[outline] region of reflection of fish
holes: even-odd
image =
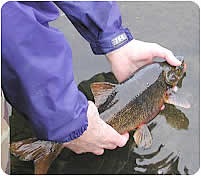
[[[156,116],[165,102],[172,104],[178,104],[185,107],[189,105],[181,102],[177,103],[176,95],[171,92],[172,87],[174,87],[182,77],[185,71],[184,61],[181,66],[173,67],[164,62],[165,63],[154,63],[146,66],[137,71],[130,79],[121,84],[101,83],[94,83],[90,86],[94,95],[95,102],[100,113],[100,117],[120,133],[122,133],[136,129],[134,136],[135,141],[138,146],[145,148],[151,147],[152,142],[152,137],[146,124]],[[60,144],[48,141],[43,141],[31,138],[23,141],[15,142],[11,144],[11,153],[23,160],[34,160],[35,168],[35,174],[45,174],[47,171],[51,163],[57,156],[63,148],[62,144]]]
[[[189,120],[188,119],[182,111],[178,109],[173,105],[166,105],[164,110],[160,112],[160,114],[165,116],[167,123],[171,125],[173,128],[180,129],[188,129],[189,124]]]

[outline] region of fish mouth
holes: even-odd
[[[176,68],[172,70],[172,74],[170,70],[169,74],[170,72],[169,76],[167,75],[166,75],[167,77],[166,82],[173,87],[177,85],[178,83],[182,78],[186,72],[187,68],[187,64],[184,62],[184,58],[182,55],[181,57],[177,57],[179,61],[180,60],[181,61],[181,65],[174,67]]]

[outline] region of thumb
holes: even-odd
[[[172,52],[166,49],[165,48],[166,52],[165,50],[165,55],[164,59],[166,59],[166,60],[170,65],[177,66],[181,65],[181,62],[174,56]]]
[[[156,57],[160,57],[165,59],[170,65],[177,66],[181,65],[181,63],[174,55],[171,51],[157,44],[158,45],[154,45],[155,47],[154,52],[155,50],[154,55]]]
[[[127,132],[121,135],[120,136],[119,141],[118,139],[117,144],[120,148],[121,147],[125,146],[129,138],[129,133]]]

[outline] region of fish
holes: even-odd
[[[108,124],[112,126],[115,130],[121,134],[135,130],[133,137],[138,147],[146,149],[150,148],[152,144],[152,137],[147,125],[152,119],[156,117],[165,103],[177,105],[187,109],[191,105],[183,98],[177,98],[177,95],[174,89],[183,76],[186,71],[186,65],[183,60],[181,65],[176,67],[170,65],[166,62],[155,62],[151,64],[143,66],[128,79],[120,84],[114,84],[107,82],[93,82],[90,87],[94,97],[95,103],[102,119]],[[61,152],[64,147],[62,144],[51,141],[45,141],[34,138],[27,139],[11,143],[10,148],[10,152],[21,160],[26,161],[34,160],[34,174],[46,174],[51,164]]]

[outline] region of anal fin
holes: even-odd
[[[133,136],[136,143],[139,148],[142,148],[147,149],[151,147],[152,143],[152,137],[150,132],[146,124],[145,124],[141,126],[140,126],[135,132]]]

